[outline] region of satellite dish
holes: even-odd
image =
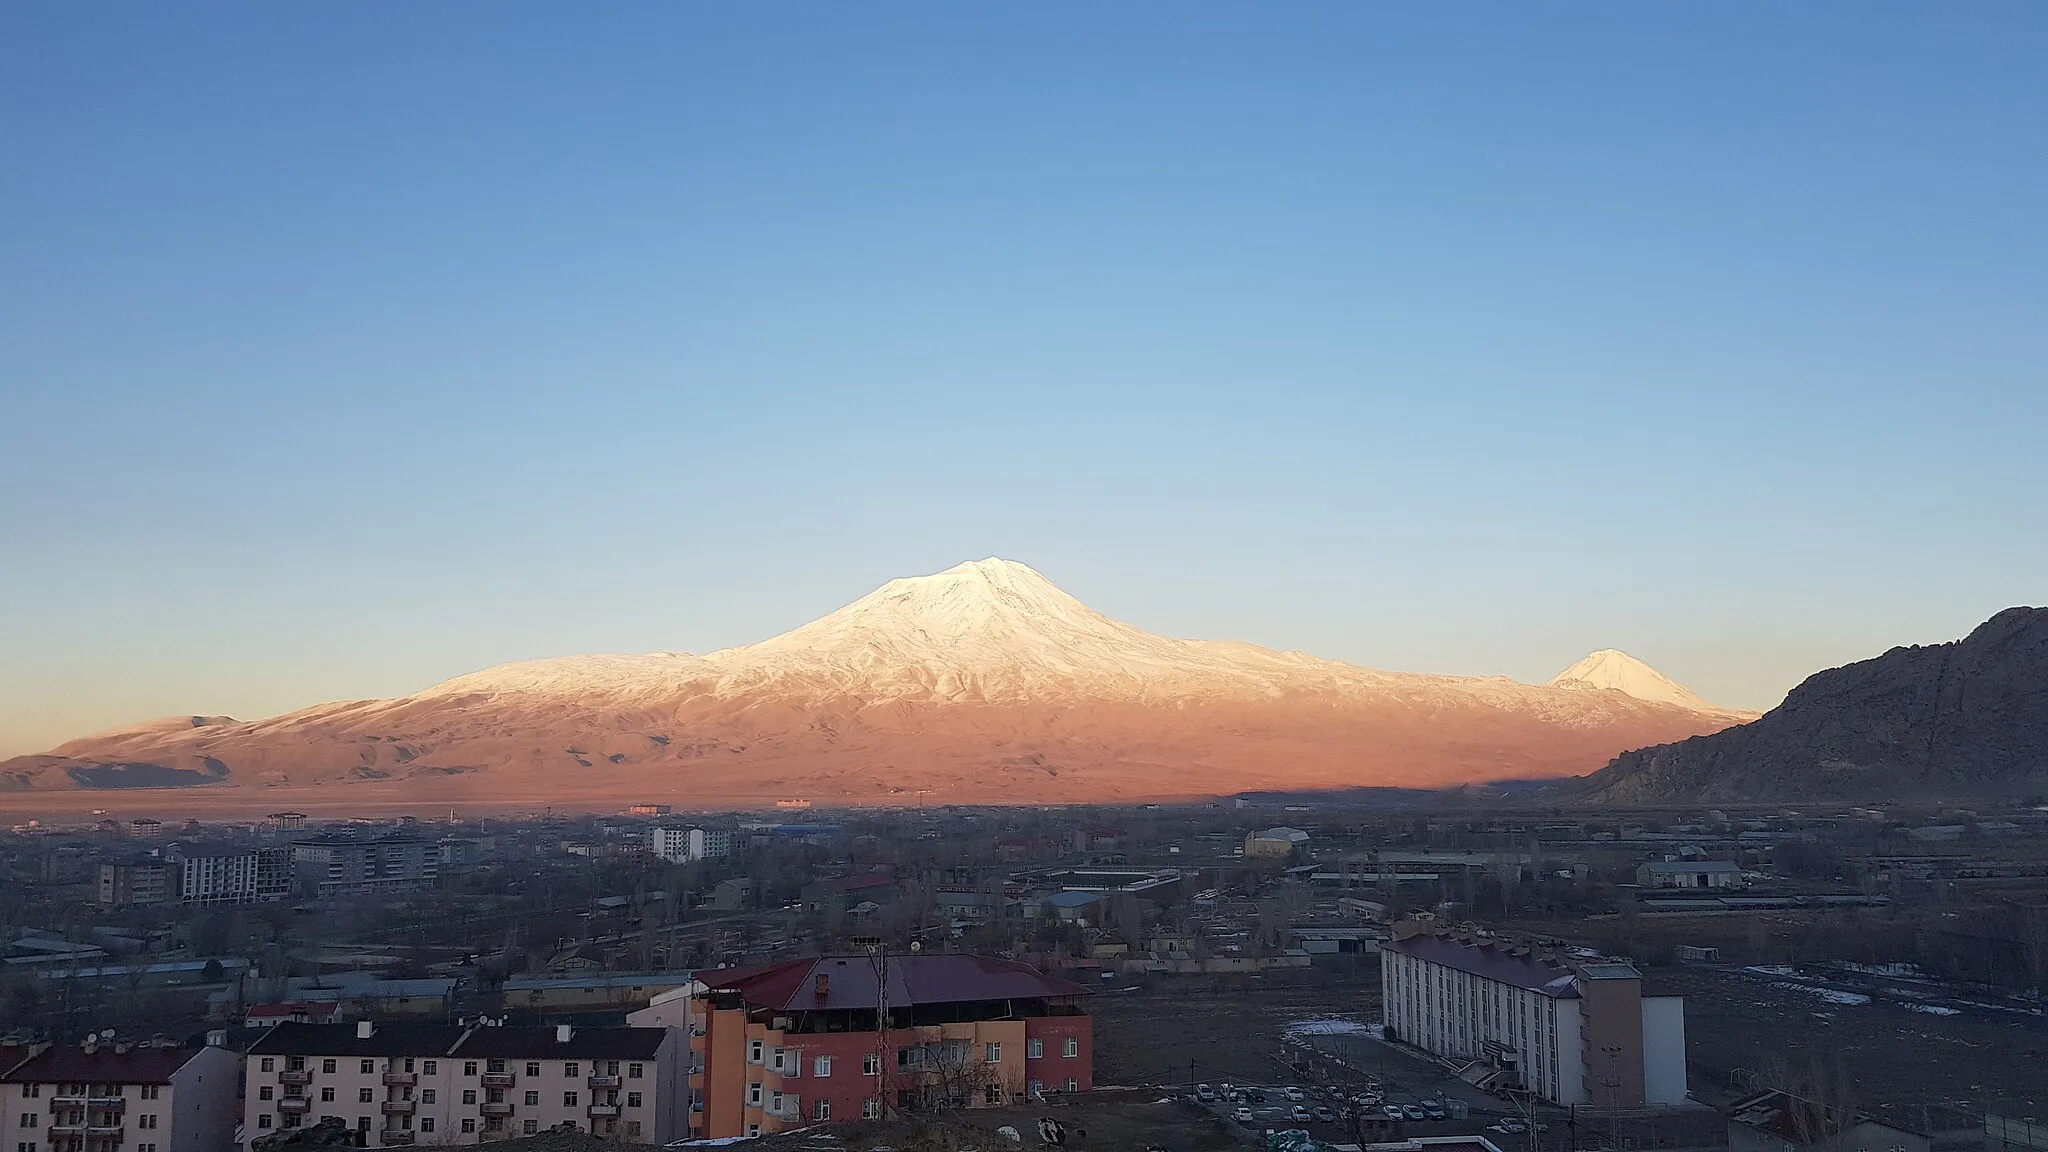
[[[909,946],[911,952],[914,953],[920,952],[922,946],[920,941],[913,939]]]

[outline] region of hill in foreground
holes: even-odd
[[[1576,790],[1583,796],[1615,803],[1770,800],[1833,798],[1864,800],[2025,796],[2048,791],[2048,608],[2015,607],[1998,613],[1958,642],[1891,649],[1880,657],[1817,673],[1793,690],[1781,705],[1749,724],[1679,742],[1625,752]]]

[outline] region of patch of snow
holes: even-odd
[[[1872,999],[1867,995],[1817,986],[1813,986],[1784,981],[1771,983],[1771,987],[1783,990],[1813,995],[1828,1003],[1849,1006],[1868,1005]]]
[[[1315,1018],[1291,1023],[1282,1032],[1289,1036],[1335,1035],[1366,1035],[1377,1039],[1383,1036],[1383,1027],[1378,1024],[1372,1024],[1340,1018]]]
[[[1744,967],[1743,971],[1747,973],[1770,976],[1798,976],[1797,968],[1787,965],[1756,965]]]
[[[1934,1015],[1947,1016],[1960,1015],[1960,1010],[1949,1007],[1920,1003],[1908,1003],[1903,1006],[1911,1011]]]
[[[1615,649],[1604,649],[1592,653],[1560,673],[1549,682],[1550,687],[1618,691],[1632,698],[1649,702],[1671,704],[1698,711],[1709,711],[1717,709],[1685,687],[1672,680],[1643,662]]]

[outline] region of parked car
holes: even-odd
[[[1268,1099],[1267,1094],[1261,1089],[1246,1089],[1243,1094],[1245,1101],[1249,1103],[1262,1104],[1266,1103]]]
[[[1248,1107],[1240,1106],[1234,1110],[1232,1116],[1235,1121],[1242,1124],[1250,1125],[1255,1123],[1255,1117],[1253,1111]]]
[[[1196,1100],[1203,1103],[1212,1103],[1217,1099],[1212,1087],[1206,1083],[1201,1083],[1196,1086],[1195,1095]]]
[[[1446,1111],[1440,1103],[1435,1101],[1428,1101],[1423,1104],[1423,1109],[1428,1119],[1433,1121],[1445,1119],[1447,1115]]]
[[[1405,1118],[1405,1111],[1399,1104],[1385,1104],[1381,1109],[1383,1115],[1392,1120],[1401,1120]]]
[[[1313,1109],[1313,1116],[1317,1121],[1325,1123],[1334,1123],[1338,1117],[1326,1106],[1319,1106]]]
[[[1299,1102],[1305,1100],[1305,1094],[1302,1088],[1295,1086],[1289,1086],[1283,1089],[1283,1095],[1285,1099],[1291,1102]]]
[[[1306,1123],[1313,1117],[1305,1105],[1295,1105],[1290,1112],[1290,1119],[1296,1123]]]
[[[1523,1120],[1516,1118],[1508,1118],[1495,1125],[1490,1126],[1490,1130],[1506,1134],[1521,1134],[1527,1132],[1527,1125]]]
[[[1428,1114],[1422,1106],[1415,1104],[1402,1106],[1403,1115],[1406,1120],[1414,1122],[1424,1121],[1428,1119]]]

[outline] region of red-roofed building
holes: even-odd
[[[232,1146],[239,1113],[239,1058],[225,1047],[185,1048],[111,1043],[47,1048],[0,1074],[0,1148],[46,1152],[214,1152]]]
[[[752,968],[699,972],[687,1015],[693,1043],[692,1136],[709,1138],[759,1135],[812,1123],[871,1118],[942,1106],[977,1107],[1004,1105],[1045,1093],[1092,1090],[1092,1022],[1080,1004],[1087,990],[1014,961],[973,955],[890,955],[884,964],[867,955],[811,958]]]

